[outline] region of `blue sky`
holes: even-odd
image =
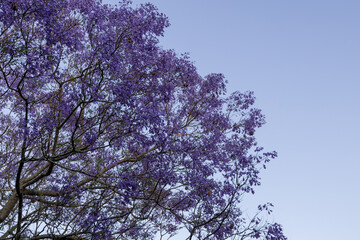
[[[229,82],[229,91],[238,90],[242,91],[253,90],[257,98],[257,107],[261,108],[267,117],[267,124],[261,129],[257,131],[258,141],[265,149],[278,151],[279,157],[271,162],[266,170],[262,172],[262,185],[256,189],[256,194],[244,202],[244,206],[250,210],[259,203],[270,202],[274,203],[274,220],[281,223],[289,240],[359,240],[358,230],[360,211],[360,159],[359,155],[360,117],[360,1],[356,0],[222,0],[154,0],[150,1],[134,0],[134,5],[145,2],[151,2],[169,17],[171,24],[160,43],[166,48],[175,49],[178,53],[189,52],[201,75],[216,72],[224,73]],[[116,3],[112,0],[107,0],[103,3]]]

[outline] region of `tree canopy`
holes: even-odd
[[[95,0],[1,0],[0,5],[0,239],[150,239],[175,236],[179,229],[187,229],[189,239],[285,239],[280,224],[268,223],[260,214],[249,220],[240,208],[241,196],[246,193],[253,193],[254,186],[259,185],[259,171],[268,161],[276,156],[276,152],[265,152],[257,145],[254,134],[256,129],[264,123],[264,118],[259,109],[253,108],[254,97],[252,92],[226,94],[226,80],[222,74],[211,74],[201,77],[187,55],[178,55],[172,50],[165,50],[159,46],[158,39],[169,24],[168,19],[151,4],[146,4],[134,9],[130,2],[124,0],[116,6],[104,5]],[[271,203],[259,206],[259,212],[271,212]]]

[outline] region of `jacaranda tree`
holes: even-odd
[[[188,231],[188,239],[285,239],[280,224],[267,222],[260,213],[271,212],[271,203],[259,206],[259,215],[249,219],[240,209],[241,195],[253,192],[253,187],[259,184],[259,170],[277,153],[263,152],[254,139],[255,130],[265,122],[259,109],[252,108],[254,97],[251,92],[226,94],[225,80],[222,74],[210,74],[202,78],[186,55],[179,56],[158,46],[158,38],[169,24],[167,18],[149,3],[134,9],[128,1],[122,1],[116,6],[103,5],[97,0],[0,0],[0,239],[151,239],[175,236],[180,227]]]

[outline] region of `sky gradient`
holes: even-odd
[[[267,118],[267,124],[256,132],[259,144],[269,151],[276,150],[280,156],[271,162],[266,170],[262,172],[262,185],[256,188],[256,194],[244,202],[244,207],[250,211],[260,203],[271,202],[275,205],[273,217],[275,221],[281,223],[289,240],[359,240],[358,228],[360,212],[360,159],[359,155],[360,115],[360,31],[360,0],[308,0],[296,1],[274,0],[154,0],[150,1],[134,0],[134,6],[144,2],[151,2],[169,17],[171,25],[165,32],[165,37],[161,39],[161,45],[168,49],[175,49],[177,53],[189,52],[200,74],[223,73],[229,81],[229,92],[237,90],[242,91],[253,90],[257,99],[256,106],[262,109]],[[103,3],[117,3],[112,0],[104,0]]]

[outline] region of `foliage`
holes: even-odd
[[[259,168],[275,156],[275,152],[263,153],[254,138],[255,129],[264,124],[264,118],[259,109],[252,108],[254,97],[252,92],[226,94],[225,80],[222,74],[210,74],[202,78],[186,55],[178,56],[171,50],[163,50],[158,44],[158,38],[169,24],[167,18],[149,3],[134,10],[128,1],[121,2],[115,7],[102,4],[95,0],[1,0],[0,5],[0,224],[0,239],[151,239],[157,236],[174,236],[181,227],[188,230],[190,239],[284,239],[280,225],[267,223],[257,216],[249,220],[243,214],[239,206],[243,193],[253,192],[253,187],[259,184]],[[259,206],[259,211],[269,211],[269,205]]]

